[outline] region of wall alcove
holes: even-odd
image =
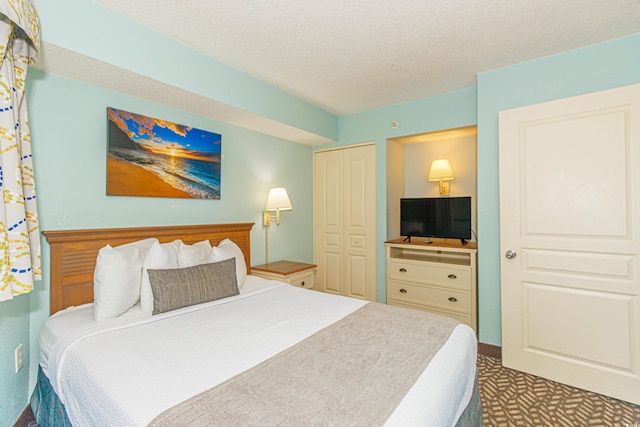
[[[431,182],[427,180],[432,161],[443,158],[449,160],[455,179],[450,182],[450,196],[472,196],[472,231],[477,234],[477,126],[466,127],[387,139],[387,239],[394,239],[400,237],[400,199],[404,197],[439,197],[439,187],[437,182]],[[477,236],[471,238],[475,241]]]

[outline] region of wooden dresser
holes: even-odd
[[[473,242],[463,245],[458,241],[425,243],[426,238],[414,238],[411,243],[398,239],[385,242],[387,254],[387,304],[418,309],[455,318],[471,326],[477,334],[477,245]]]

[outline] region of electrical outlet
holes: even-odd
[[[15,350],[15,371],[17,374],[22,367],[23,365],[23,346],[21,343]]]

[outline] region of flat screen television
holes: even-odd
[[[440,197],[438,198],[402,198],[400,202],[401,234],[410,241],[411,237],[444,238],[460,239],[464,245],[471,237],[471,197]]]

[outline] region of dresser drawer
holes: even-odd
[[[308,289],[312,289],[314,285],[314,277],[315,273],[311,273],[300,276],[294,277],[289,278],[287,281],[292,285]]]
[[[387,285],[388,299],[423,305],[442,310],[448,310],[467,314],[471,313],[471,301],[470,294],[467,292],[439,288],[404,282],[394,281],[390,280]]]
[[[390,279],[403,280],[425,283],[434,284],[462,290],[470,290],[471,286],[471,272],[469,268],[453,266],[448,265],[443,267],[434,265],[415,263],[402,260],[392,260],[389,261],[387,274]]]

